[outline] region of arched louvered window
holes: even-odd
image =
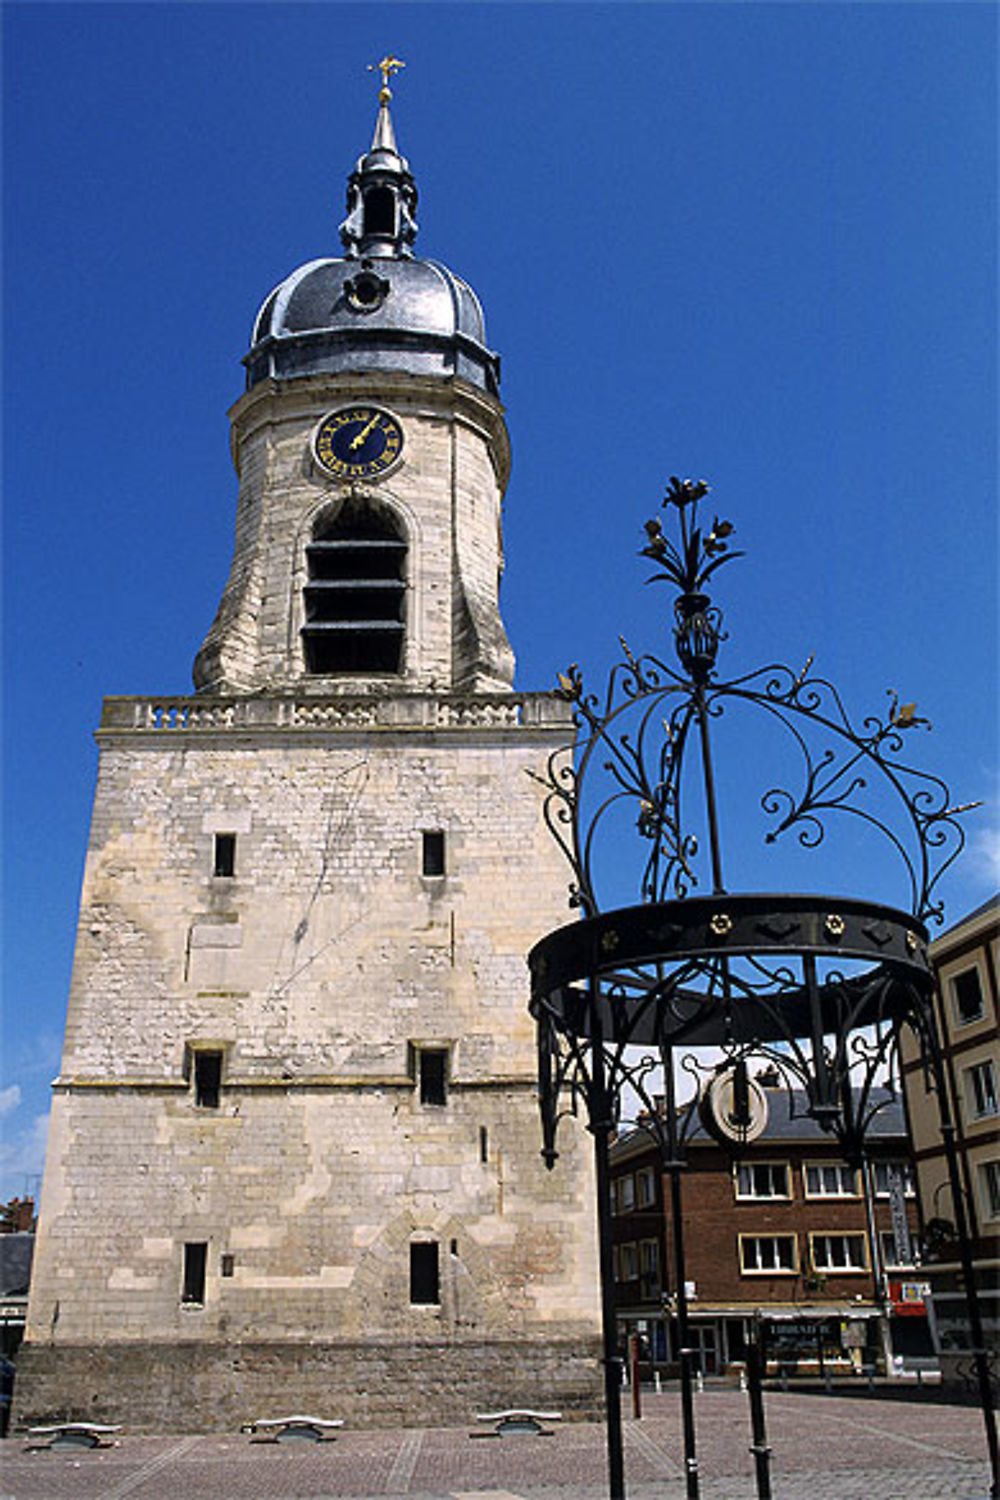
[[[394,237],[396,233],[396,199],[394,194],[388,187],[370,187],[365,193],[363,200],[363,234],[366,238],[374,236]]]
[[[402,671],[404,636],[404,605],[407,545],[399,523],[387,512],[366,502],[348,502],[331,522],[320,524],[306,550],[308,580],[304,589],[305,619],[302,631],[306,670],[311,674],[394,674]]]

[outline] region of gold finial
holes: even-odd
[[[389,83],[392,74],[405,66],[404,62],[391,55],[386,55],[378,64],[368,64],[368,71],[380,70],[382,74],[382,87],[379,94],[379,103],[385,105],[390,102],[392,95]]]

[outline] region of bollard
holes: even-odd
[[[662,1392],[661,1373],[657,1370],[654,1373],[654,1385],[655,1393],[659,1396]]]

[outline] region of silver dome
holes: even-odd
[[[472,287],[445,266],[427,259],[379,257],[317,259],[298,268],[268,295],[255,320],[250,351],[245,358],[249,387],[266,378],[283,380],[325,372],[383,370],[448,377],[456,375],[496,395],[499,382],[499,358],[486,347],[484,315]]]

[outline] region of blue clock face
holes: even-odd
[[[360,405],[345,408],[330,414],[321,423],[316,433],[313,446],[316,460],[325,471],[340,479],[370,478],[380,475],[394,465],[402,451],[403,435],[399,423],[388,413],[375,407]]]

